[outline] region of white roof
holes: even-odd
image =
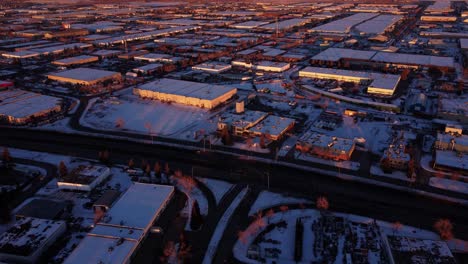
[[[362,32],[369,34],[381,34],[385,32],[385,30],[402,19],[403,17],[404,16],[396,15],[380,15],[357,26],[356,29]]]
[[[442,67],[454,67],[454,57],[444,57],[424,55],[409,54],[405,53],[387,52],[366,51],[349,49],[339,48],[328,48],[328,49],[316,55],[312,58],[313,60],[334,61],[338,61],[345,58],[381,62],[385,62],[401,64],[416,65],[422,65]]]
[[[119,238],[112,238],[92,236],[86,236],[64,262],[64,264],[70,264],[75,263],[79,264],[84,263],[102,263],[107,264],[124,263],[128,260],[138,243],[134,241],[128,240],[122,241],[122,244],[118,245]]]
[[[62,102],[61,98],[53,97],[21,90],[7,90],[0,93],[0,115],[10,116],[16,118],[25,118],[40,112],[46,111],[54,108]]]
[[[156,220],[171,197],[174,191],[174,186],[134,183],[121,197],[106,214],[102,221],[98,223],[94,229],[90,231],[87,235],[65,261],[64,263],[100,263],[100,261],[107,264],[120,263],[126,263],[144,238],[155,220]]]
[[[143,85],[137,88],[144,90],[148,90],[161,93],[173,94],[183,96],[195,98],[210,100],[217,98],[233,90],[236,90],[236,88],[229,87],[220,85],[216,85],[204,83],[199,83],[179,80],[163,78]]]
[[[16,58],[27,58],[38,57],[40,54],[37,52],[25,50],[21,50],[23,51],[7,52],[1,54],[5,57]]]
[[[230,26],[234,28],[250,29],[258,27],[262,25],[268,24],[268,22],[262,21],[249,21],[240,23],[236,24]]]
[[[57,60],[52,63],[65,64],[77,64],[81,63],[81,61],[85,60],[85,61],[93,59],[95,59],[97,60],[98,58],[94,56],[85,55],[81,55],[79,56],[71,57],[58,60]]]
[[[340,33],[348,33],[351,29],[354,26],[365,21],[377,16],[379,14],[371,13],[359,13],[348,17],[330,22],[316,27],[311,29],[310,31],[315,32]]]
[[[366,51],[349,49],[337,48],[329,48],[311,58],[314,60],[335,61],[339,61],[340,59],[347,58],[366,60],[370,60],[376,53],[375,51]]]
[[[50,238],[56,234],[60,229],[65,227],[66,223],[63,221],[57,221],[26,217],[17,221],[15,225],[0,235],[0,253],[9,253],[7,252],[2,252],[2,248],[9,245],[16,247],[24,247],[22,253],[26,256],[34,254],[36,250],[43,246]]]
[[[295,26],[299,26],[308,22],[312,19],[309,18],[294,18],[292,19],[284,20],[277,23],[273,23],[261,26],[259,28],[267,30],[276,30],[276,28],[282,30],[291,28]]]
[[[317,73],[321,74],[330,75],[330,78],[335,75],[338,76],[343,76],[348,77],[359,78],[363,80],[367,79],[368,80],[372,80],[370,86],[376,88],[394,90],[398,84],[400,80],[400,75],[386,74],[377,73],[373,72],[364,72],[348,70],[334,69],[330,68],[312,67],[307,67],[299,72],[304,72]]]
[[[107,225],[124,226],[144,229],[151,225],[153,220],[160,212],[161,207],[164,205],[174,191],[174,187],[172,186],[136,183],[129,188],[107,213],[106,217],[107,221],[103,221],[103,224]]]
[[[163,66],[163,64],[157,63],[151,63],[153,64],[149,64],[135,68],[134,71],[143,71],[154,70],[159,68]]]
[[[97,80],[108,77],[115,76],[113,75],[118,74],[120,73],[110,71],[94,69],[90,68],[77,68],[73,69],[60,72],[50,74],[48,75],[71,79],[83,81],[92,81]]]
[[[278,136],[287,129],[290,125],[295,123],[295,120],[289,118],[271,115],[267,116],[267,117],[251,128],[249,130],[253,132],[261,133],[265,134],[269,134],[273,136]]]

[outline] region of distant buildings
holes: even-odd
[[[324,79],[332,79],[340,81],[344,81],[357,83],[361,83],[370,82],[367,92],[370,94],[375,94],[389,96],[393,95],[400,81],[400,76],[396,75],[376,73],[361,72],[355,71],[332,69],[328,68],[312,67],[307,67],[299,72],[299,76],[302,77]]]
[[[121,80],[121,74],[117,72],[107,71],[88,68],[77,68],[60,72],[54,73],[47,75],[48,79],[60,82],[73,84],[84,85],[93,85],[107,81],[117,80]]]

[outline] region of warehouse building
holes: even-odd
[[[302,77],[324,79],[332,79],[340,81],[352,82],[357,83],[361,83],[370,82],[368,89],[368,93],[371,94],[390,96],[393,95],[400,81],[400,76],[396,75],[376,73],[363,72],[355,71],[334,69],[330,68],[311,67],[307,67],[299,72],[299,76]]]
[[[21,90],[7,90],[0,92],[0,119],[10,124],[21,125],[27,124],[32,119],[44,117],[52,113],[59,112],[62,110],[62,99],[59,98]]]
[[[225,86],[185,81],[163,78],[143,85],[133,89],[133,93],[141,97],[171,102],[193,106],[211,109],[225,102],[237,94],[237,89],[235,88]]]
[[[67,190],[84,191],[88,192],[92,190],[101,183],[108,178],[110,174],[110,170],[108,167],[93,165],[86,166],[82,165],[77,167],[70,172],[66,175],[61,177],[57,182],[58,188],[62,190]]]
[[[86,85],[92,85],[106,81],[111,80],[121,80],[121,74],[117,72],[107,71],[88,68],[77,68],[60,72],[54,73],[47,75],[48,79],[53,80],[60,82],[73,84]]]
[[[68,67],[73,65],[77,65],[95,62],[99,61],[99,58],[94,56],[82,55],[81,56],[77,56],[63,59],[54,61],[51,63],[58,66]]]
[[[132,258],[151,230],[152,226],[162,213],[174,195],[174,187],[170,186],[138,183],[133,184],[111,208],[106,214],[85,237],[65,261],[64,264],[85,263],[120,263],[124,264],[131,263]]]

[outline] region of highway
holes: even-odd
[[[419,195],[403,191],[366,184],[291,168],[275,164],[267,164],[251,159],[240,158],[218,153],[199,153],[195,151],[181,150],[174,147],[156,146],[133,142],[125,140],[59,133],[47,131],[7,128],[1,128],[0,133],[0,145],[4,146],[69,155],[85,158],[97,159],[98,152],[105,149],[109,150],[111,162],[122,164],[126,164],[129,159],[133,158],[137,164],[143,159],[153,162],[158,161],[169,162],[171,170],[181,169],[185,174],[190,174],[193,168],[195,176],[222,179],[233,182],[237,182],[266,187],[268,173],[271,191],[287,192],[314,200],[318,196],[326,196],[330,203],[330,210],[362,215],[389,221],[400,221],[401,223],[432,230],[433,223],[440,218],[449,218],[454,225],[455,236],[462,239],[468,240],[468,216],[466,207],[457,203],[423,197]]]

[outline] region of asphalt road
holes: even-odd
[[[168,161],[172,169],[180,169],[189,174],[193,166],[196,176],[212,178],[220,178],[228,181],[263,186],[267,184],[265,173],[270,173],[269,181],[271,189],[282,192],[288,192],[304,196],[313,200],[318,196],[326,196],[330,203],[330,210],[359,214],[389,221],[396,221],[422,228],[432,229],[433,223],[439,218],[449,218],[454,224],[454,231],[457,237],[468,240],[468,215],[465,206],[455,203],[424,197],[411,193],[332,177],[276,165],[265,164],[251,159],[240,159],[221,154],[198,154],[194,151],[179,150],[171,147],[159,147],[121,140],[98,138],[28,130],[17,130],[1,129],[0,134],[0,145],[75,156],[86,158],[96,158],[99,151],[107,148],[110,152],[110,158],[112,162],[124,164],[132,157],[137,163],[142,159],[153,161]],[[242,168],[243,173],[230,173]]]

